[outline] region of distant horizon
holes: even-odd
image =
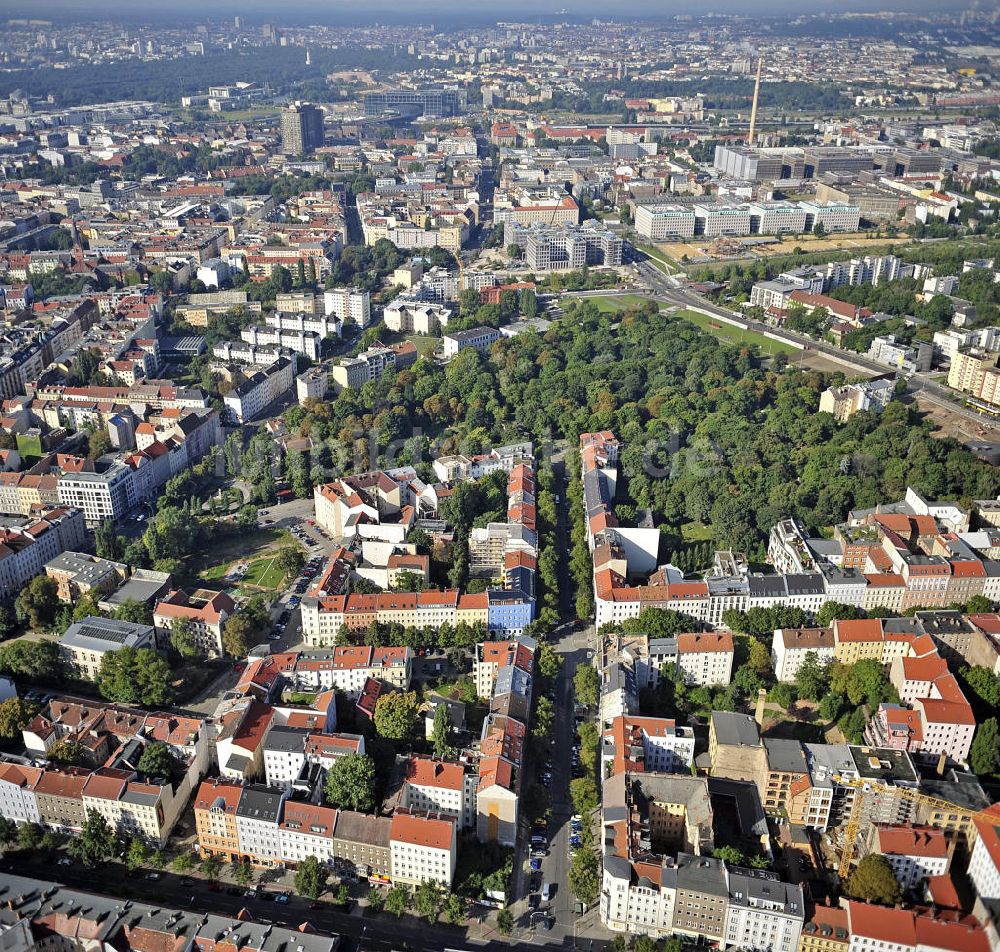
[[[503,8],[483,4],[481,8],[455,0],[428,0],[406,5],[380,0],[366,4],[363,13],[356,5],[325,0],[295,0],[276,9],[274,3],[261,0],[226,0],[213,6],[208,16],[204,4],[189,0],[177,0],[166,10],[137,9],[134,3],[123,0],[96,0],[82,10],[77,0],[43,0],[33,3],[15,0],[7,5],[2,18],[52,18],[65,22],[120,18],[124,22],[158,22],[199,13],[195,22],[210,22],[242,16],[253,22],[300,23],[432,23],[450,27],[491,23],[504,20],[551,20],[561,14],[573,18],[599,18],[624,22],[641,19],[667,21],[679,15],[688,15],[695,19],[713,15],[767,18],[792,14],[809,16],[868,13],[914,14],[918,16],[940,11],[957,12],[970,7],[968,0],[842,0],[804,11],[799,0],[766,0],[753,4],[753,11],[737,0],[719,0],[708,9],[692,14],[690,5],[649,0],[634,0],[625,16],[621,10],[610,14],[606,4],[591,0],[540,0],[534,3],[514,2]]]

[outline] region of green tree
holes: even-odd
[[[201,868],[205,876],[210,880],[217,880],[223,864],[221,859],[216,854],[210,854],[202,860]]]
[[[746,858],[743,852],[733,845],[727,844],[714,848],[713,856],[729,865],[742,866],[746,865]]]
[[[419,916],[426,918],[432,922],[436,922],[440,914],[444,898],[444,891],[438,882],[431,880],[424,880],[415,888],[413,896],[414,909]]]
[[[454,925],[460,925],[464,923],[466,919],[465,905],[462,899],[454,893],[450,893],[447,897],[444,904],[443,913],[444,918],[450,923]]]
[[[184,659],[193,659],[201,656],[202,652],[195,635],[193,624],[189,618],[178,617],[172,620],[171,626],[170,643],[174,650]]]
[[[374,722],[379,735],[386,739],[400,741],[411,736],[418,717],[419,703],[415,692],[405,692],[395,691],[380,697],[375,707]]]
[[[27,850],[35,850],[39,848],[44,835],[44,830],[39,824],[33,823],[25,823],[19,827],[17,835],[17,842],[20,849]]]
[[[94,866],[106,861],[114,855],[116,847],[116,836],[105,818],[95,810],[88,810],[80,833],[70,840],[68,848],[72,856],[86,866]]]
[[[297,893],[312,900],[316,900],[322,893],[328,878],[327,870],[315,855],[308,855],[298,866],[295,873],[295,888]]]
[[[816,625],[820,627],[829,627],[834,620],[847,621],[866,617],[864,611],[856,606],[832,601],[824,602],[816,616]]]
[[[114,613],[114,619],[140,624],[152,625],[152,610],[148,604],[134,599],[125,599],[119,604]]]
[[[63,670],[57,642],[51,640],[39,641],[29,641],[20,639],[0,647],[0,672],[35,680],[55,680],[61,677]]]
[[[5,817],[0,817],[0,845],[6,847],[16,841],[18,832],[18,825],[12,820]]]
[[[902,893],[896,876],[887,858],[883,854],[873,853],[864,857],[851,872],[845,884],[845,892],[853,898],[867,902],[890,906],[896,906],[902,899]]]
[[[508,936],[513,932],[514,924],[514,916],[506,906],[498,911],[497,916],[497,928],[501,935]]]
[[[555,711],[553,703],[547,697],[542,696],[537,701],[532,726],[532,735],[543,740],[549,736],[554,728],[555,717]]]
[[[103,697],[113,702],[156,706],[169,704],[173,699],[172,676],[169,667],[163,658],[153,649],[125,646],[113,652],[107,652],[103,655],[97,678],[98,688]]]
[[[37,575],[21,591],[16,600],[15,610],[19,619],[26,622],[31,629],[43,629],[52,624],[59,606],[58,589],[56,580],[45,575]]]
[[[970,767],[977,776],[989,778],[996,776],[1000,767],[1000,726],[996,717],[990,717],[980,723],[977,728],[970,750]]]
[[[231,657],[244,658],[248,655],[257,634],[257,627],[245,612],[239,612],[227,619],[223,631],[223,650]]]
[[[192,853],[188,852],[179,853],[171,862],[170,867],[175,873],[184,874],[195,868],[196,861]]]
[[[181,765],[169,746],[162,742],[154,741],[146,744],[137,764],[138,772],[150,778],[161,778],[170,781],[176,780],[181,769]]]
[[[143,866],[147,861],[149,857],[149,851],[144,842],[138,838],[133,838],[130,842],[126,852],[125,861],[126,868],[131,872]]]
[[[771,659],[770,652],[764,644],[755,638],[749,638],[748,663],[754,672],[759,675],[769,674],[771,671]]]
[[[109,520],[104,520],[94,530],[96,554],[101,558],[116,561],[120,560],[125,551],[122,537],[118,535],[113,522]]]
[[[805,656],[795,678],[796,693],[799,697],[818,702],[826,695],[829,688],[828,666],[820,663],[815,652],[809,651]]]
[[[400,884],[391,887],[385,895],[384,904],[385,910],[399,917],[406,911],[409,906],[410,899],[409,890],[404,886]]]
[[[254,871],[248,860],[237,860],[232,863],[232,874],[234,882],[245,887],[253,883],[254,879]]]
[[[537,665],[539,673],[545,678],[553,680],[558,676],[563,664],[563,659],[555,650],[551,643],[543,641],[539,647]]]
[[[376,913],[381,911],[385,904],[385,892],[379,887],[374,886],[369,889],[367,896],[367,901],[369,909]]]
[[[46,758],[50,761],[67,766],[73,766],[82,764],[86,757],[85,750],[83,746],[68,738],[64,738],[55,742],[46,753]]]
[[[599,701],[600,683],[600,678],[596,670],[589,664],[583,663],[578,666],[574,675],[574,688],[578,703],[586,707],[595,707]]]
[[[366,754],[350,753],[335,759],[327,772],[324,791],[327,802],[331,805],[339,808],[367,812],[373,810],[375,803],[375,769],[373,761]]]
[[[966,667],[961,668],[960,675],[973,694],[972,703],[977,703],[985,711],[991,711],[1000,706],[1000,679],[988,668],[981,666]]]
[[[594,850],[582,848],[574,852],[569,871],[569,885],[577,899],[589,906],[595,903],[600,892],[601,880],[600,858]]]
[[[0,704],[0,738],[8,740],[20,736],[21,732],[38,712],[40,708],[36,703],[23,700],[14,696]]]
[[[587,816],[597,808],[599,800],[596,785],[593,779],[589,777],[580,777],[572,780],[570,784],[571,799],[577,812],[582,816]]]
[[[438,703],[434,711],[431,740],[435,758],[445,759],[451,756],[452,749],[449,743],[451,731],[451,722],[448,705],[443,701]]]

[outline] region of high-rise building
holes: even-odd
[[[281,114],[282,153],[296,155],[310,152],[324,142],[323,115],[320,109],[312,104],[297,102],[284,109]]]

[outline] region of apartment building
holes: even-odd
[[[734,651],[733,637],[730,632],[683,633],[677,636],[677,667],[686,684],[702,686],[728,685],[731,680]]]
[[[795,680],[800,669],[810,655],[821,665],[831,663],[835,657],[835,640],[833,628],[800,628],[798,629],[777,629],[772,635],[772,664],[778,681],[791,682]]]
[[[457,820],[454,816],[399,807],[393,814],[390,835],[391,859],[391,875],[393,883],[416,886],[425,881],[437,882],[446,889],[450,888],[454,875],[457,856]]]
[[[9,599],[15,596],[32,578],[42,573],[46,565],[59,557],[60,553],[82,546],[85,540],[84,518],[80,510],[69,508],[49,509],[41,518],[32,518],[21,524],[8,525],[0,529],[0,597]]]
[[[471,348],[482,354],[486,353],[492,344],[501,338],[499,330],[489,327],[477,327],[468,330],[449,333],[443,335],[443,351],[445,358],[451,359],[464,350]]]
[[[115,462],[103,472],[86,472],[64,473],[58,480],[58,497],[60,504],[80,510],[87,525],[94,526],[106,521],[117,522],[140,501],[132,469],[120,462]]]
[[[155,633],[152,626],[96,616],[89,616],[72,624],[59,639],[59,653],[67,665],[78,677],[96,681],[104,656],[126,647],[135,649],[156,648]]]
[[[336,827],[338,811],[333,808],[296,800],[286,800],[278,827],[279,853],[284,865],[294,868],[307,858],[314,855],[325,866],[333,866],[335,855],[333,834]]]
[[[728,892],[722,948],[744,950],[774,950],[778,952],[796,952],[804,923],[805,904],[802,887],[781,881],[777,875],[767,871],[729,867],[728,871]]]
[[[442,328],[446,327],[452,315],[452,309],[447,304],[424,301],[419,299],[400,297],[384,307],[383,319],[387,328],[395,333],[428,335],[435,334]]]
[[[1000,405],[1000,370],[997,366],[998,355],[997,351],[987,351],[976,349],[958,349],[952,356],[948,377],[948,386],[968,395],[969,402],[986,410],[993,410]]]
[[[917,890],[930,878],[947,874],[949,869],[955,844],[942,830],[932,827],[908,825],[870,825],[867,837],[868,851],[885,856],[893,870],[901,889],[905,892]]]
[[[401,805],[412,810],[446,814],[458,819],[462,829],[474,828],[476,819],[476,788],[478,784],[478,776],[461,763],[415,756],[407,762]]]
[[[294,387],[295,379],[295,360],[282,356],[269,365],[253,372],[243,381],[223,396],[223,402],[234,420],[239,423],[249,422],[263,412],[267,407]]]
[[[265,782],[268,787],[283,788],[289,791],[301,781],[305,780],[312,766],[329,769],[338,758],[350,753],[365,754],[364,736],[356,734],[330,734],[311,730],[309,727],[287,726],[273,726],[264,741],[263,755]]]
[[[337,288],[324,291],[323,298],[323,304],[325,315],[334,317],[341,325],[352,323],[363,330],[371,321],[370,292],[348,288]]]
[[[199,589],[189,594],[181,590],[173,590],[156,604],[153,614],[153,624],[162,642],[168,642],[175,623],[184,621],[202,653],[209,658],[224,656],[223,634],[227,620],[236,612],[236,604],[226,592],[203,589]]]
[[[249,784],[243,787],[235,812],[236,827],[240,852],[252,865],[265,868],[280,865],[282,861],[278,823],[287,794],[283,791],[260,784]]]
[[[990,817],[977,818],[974,822],[977,834],[968,866],[968,874],[979,896],[985,899],[1000,899],[1000,807],[993,806],[989,808]]]
[[[56,582],[58,598],[63,602],[74,603],[83,595],[95,595],[99,601],[100,596],[110,593],[129,575],[129,568],[125,564],[99,558],[88,553],[66,551],[45,563],[45,574]]]
[[[294,949],[298,952],[335,952],[341,937],[294,929],[216,914],[179,910],[158,902],[151,904],[130,900],[125,914],[122,899],[89,891],[69,889],[49,881],[5,873],[0,876],[0,892],[5,902],[2,918],[2,928],[8,942],[28,949],[42,942],[55,948],[85,943],[102,948],[150,949],[172,947],[183,941],[193,948],[213,948],[223,952],[234,949],[247,948],[268,952]]]
[[[952,917],[936,917],[928,910],[892,908],[847,900],[846,905],[850,933],[849,952],[917,952],[924,949],[942,950],[942,952],[988,952],[990,944],[986,931],[978,921],[969,916],[957,921]]]
[[[379,379],[387,373],[393,373],[412,365],[418,357],[417,349],[412,342],[407,341],[390,347],[374,346],[352,358],[343,358],[330,368],[330,377],[332,389],[338,393],[346,389],[358,389],[368,382]]]
[[[692,728],[680,726],[672,719],[626,715],[613,717],[603,735],[601,749],[603,776],[610,776],[625,772],[647,772],[680,773],[690,770],[694,756],[694,734]]]

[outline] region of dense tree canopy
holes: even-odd
[[[893,403],[879,416],[863,411],[842,426],[818,411],[819,396],[830,380],[818,372],[794,368],[765,370],[753,347],[723,344],[677,316],[660,314],[654,305],[612,315],[599,313],[595,305],[569,303],[566,316],[543,335],[527,333],[497,343],[487,358],[470,348],[443,366],[427,360],[287,418],[315,440],[331,440],[352,448],[358,432],[375,434],[380,453],[396,440],[395,465],[427,459],[430,438],[436,438],[435,455],[521,439],[565,438],[574,447],[581,432],[612,428],[624,442],[617,504],[651,508],[666,552],[681,544],[681,526],[695,519],[712,526],[712,543],[761,557],[768,531],[778,519],[797,515],[810,529],[841,521],[850,510],[901,497],[910,484],[930,498],[989,498],[1000,490],[1000,475],[951,440],[932,438],[930,425],[905,404]]]

